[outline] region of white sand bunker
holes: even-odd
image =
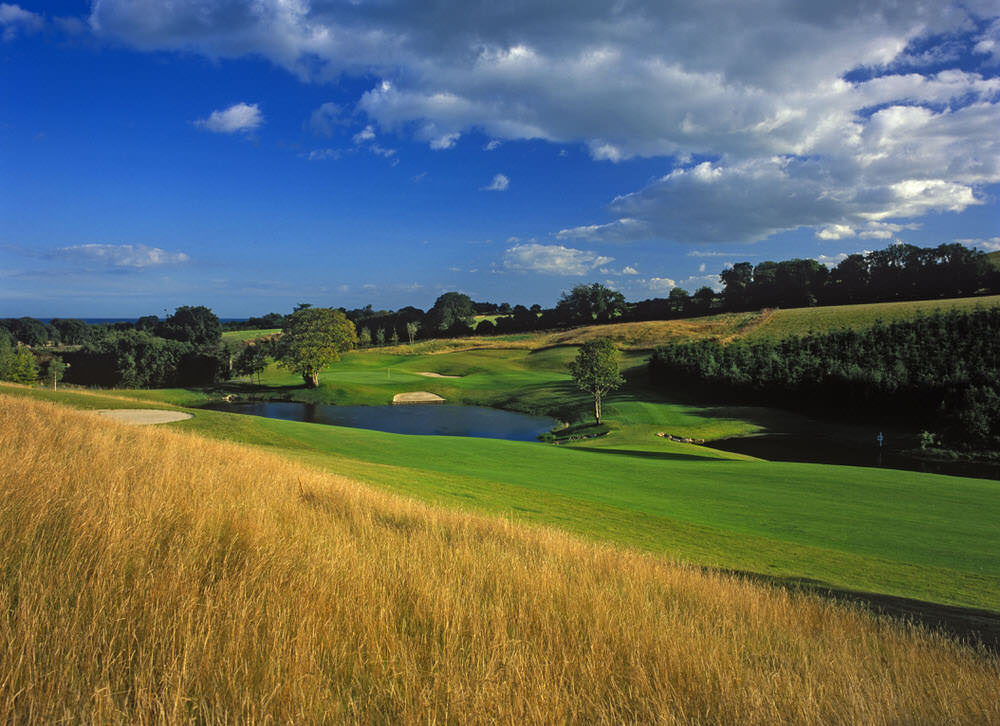
[[[104,416],[120,422],[138,425],[147,425],[173,422],[192,418],[192,414],[177,411],[150,409],[103,409],[95,411],[99,415]]]
[[[426,403],[443,403],[445,399],[435,394],[424,391],[417,391],[415,392],[399,393],[394,396],[392,403],[397,404]]]
[[[416,372],[416,374],[427,377],[435,378],[452,379],[459,378],[462,376],[440,374],[433,372]]]

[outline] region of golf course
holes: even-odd
[[[871,441],[870,428],[818,422],[797,414],[762,407],[703,405],[679,400],[645,382],[646,341],[676,335],[678,330],[718,332],[720,326],[751,335],[780,335],[803,328],[806,311],[787,310],[770,314],[764,323],[748,327],[743,316],[590,327],[561,333],[436,341],[351,352],[322,372],[319,388],[304,388],[300,378],[271,364],[258,382],[236,381],[200,389],[77,391],[4,386],[3,394],[45,399],[85,409],[178,407],[194,416],[169,425],[172,429],[259,447],[315,468],[422,501],[558,529],[592,540],[654,553],[695,565],[743,573],[772,581],[871,598],[897,598],[903,612],[946,613],[949,618],[974,624],[1000,610],[1000,562],[995,554],[1000,535],[1000,500],[997,481],[877,468],[763,461],[711,448],[712,440],[761,432],[819,427],[832,435]],[[417,391],[433,392],[449,405],[478,405],[552,416],[564,423],[543,443],[461,437],[413,436],[225,413],[201,407],[224,396],[245,400],[284,400],[317,404],[387,406],[396,394]],[[620,342],[627,385],[606,400],[604,424],[593,426],[587,395],[575,387],[566,367],[582,341],[606,333]],[[846,306],[838,318],[825,308],[809,325],[857,325],[898,310],[914,316],[931,305]],[[995,305],[996,298],[949,301],[950,305]]]

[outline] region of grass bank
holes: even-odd
[[[860,610],[666,562],[659,558],[583,543],[559,533],[407,502],[252,448],[169,430],[131,428],[44,403],[5,396],[0,407],[0,447],[23,466],[0,470],[0,600],[1,721],[8,722],[96,722],[495,723],[1000,724],[1000,667],[995,659],[916,628],[880,620]]]

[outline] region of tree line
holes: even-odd
[[[912,320],[877,325],[865,331],[846,330],[771,341],[719,343],[711,340],[658,346],[649,362],[650,377],[655,384],[697,390],[705,396],[846,416],[862,420],[903,420],[926,428],[928,442],[937,441],[955,449],[1000,450],[1000,308],[935,313]]]

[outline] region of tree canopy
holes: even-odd
[[[625,312],[627,305],[623,294],[596,282],[590,285],[582,284],[575,286],[570,293],[563,293],[555,308],[558,319],[575,324],[588,324],[594,322],[607,322],[618,318]]]
[[[572,376],[579,387],[593,395],[596,422],[601,423],[601,411],[602,399],[607,393],[620,387],[625,382],[620,372],[620,357],[615,344],[607,338],[586,342],[581,346],[575,359],[568,364]]]
[[[342,311],[329,308],[300,307],[286,318],[282,331],[280,365],[301,375],[307,386],[316,388],[319,384],[319,374],[324,367],[340,359],[340,354],[355,346],[358,341],[354,325]]]
[[[190,343],[199,348],[216,346],[220,342],[222,331],[219,319],[210,309],[204,306],[183,306],[176,309],[173,315],[169,316],[163,323],[157,326],[156,333],[163,338]]]
[[[448,330],[459,324],[470,325],[473,317],[476,313],[474,303],[468,295],[457,292],[447,292],[438,297],[433,306],[426,314],[425,326],[431,330],[440,331]]]

